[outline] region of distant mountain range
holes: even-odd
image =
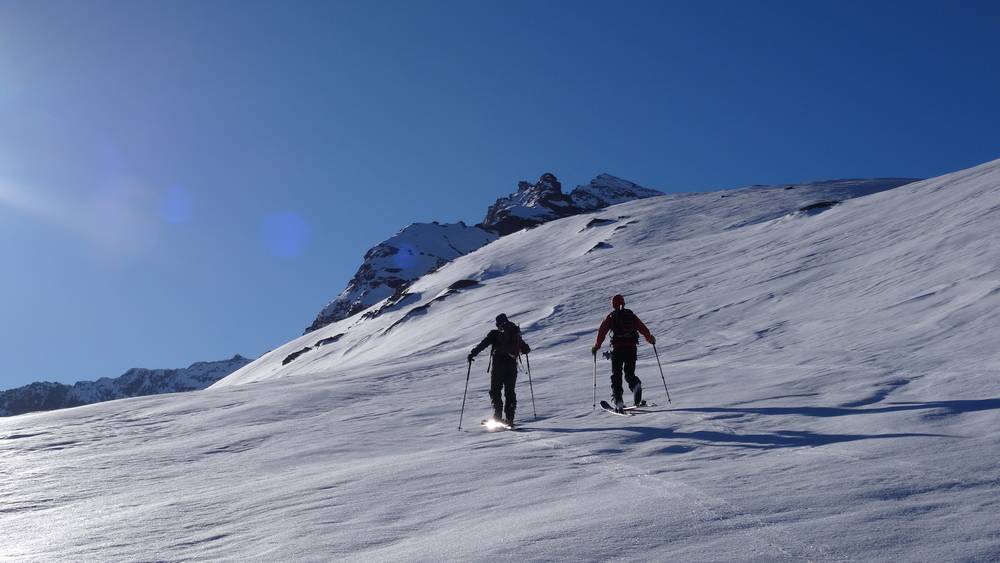
[[[83,381],[70,385],[52,382],[37,382],[21,387],[0,392],[0,416],[9,416],[33,412],[59,409],[130,397],[199,390],[204,389],[253,361],[237,355],[228,360],[209,362],[198,362],[184,369],[155,369],[133,368],[116,378],[101,378],[96,381]]]

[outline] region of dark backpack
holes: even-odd
[[[614,310],[610,315],[612,319],[612,342],[637,345],[639,341],[639,336],[635,314],[629,309]]]
[[[498,342],[497,349],[502,353],[514,359],[518,358],[520,354],[521,348],[520,344],[521,340],[520,335],[520,330],[518,326],[512,323],[508,322],[503,327],[498,330]]]

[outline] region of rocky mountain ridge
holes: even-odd
[[[53,382],[37,382],[21,387],[0,392],[0,416],[10,416],[38,411],[54,410],[125,398],[204,389],[253,361],[237,355],[227,360],[195,363],[187,368],[177,369],[155,369],[133,368],[116,378],[101,378],[95,381],[82,381],[69,385]]]
[[[344,290],[320,312],[305,332],[309,332],[356,314],[388,298],[399,295],[417,279],[462,255],[476,250],[500,237],[556,219],[600,209],[606,206],[664,194],[608,174],[600,174],[587,185],[579,186],[568,194],[563,193],[561,184],[554,174],[544,173],[535,184],[525,181],[519,182],[517,191],[499,199],[489,207],[482,223],[471,227],[462,222],[449,224],[431,223],[411,224],[366,252],[363,262]]]
[[[529,227],[555,219],[597,210],[618,203],[662,195],[659,191],[646,188],[608,174],[600,174],[588,184],[574,188],[569,194],[563,193],[561,184],[553,174],[545,173],[535,185],[525,181],[519,182],[517,192],[499,199],[489,207],[484,222],[477,226],[496,232],[502,236]]]

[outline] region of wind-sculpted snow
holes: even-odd
[[[0,391],[0,416],[10,416],[29,412],[58,409],[124,398],[158,394],[202,390],[252,361],[237,355],[228,360],[209,362],[198,362],[184,369],[156,369],[134,368],[116,378],[102,378],[95,381],[82,381],[69,385],[53,382],[37,382],[18,388]]]
[[[1000,501],[1000,395],[995,370],[1000,319],[999,162],[849,200],[853,193],[878,190],[874,183],[811,184],[650,198],[547,223],[500,239],[413,282],[407,302],[373,317],[356,315],[289,342],[203,392],[135,399],[0,420],[0,560],[536,561],[994,561],[1000,559],[996,512]],[[593,411],[594,365],[589,349],[612,294],[621,293],[654,333],[674,403],[668,405],[650,348],[642,345],[638,370],[652,411],[626,418]],[[458,430],[468,351],[489,330],[498,311],[519,323],[530,346],[531,388],[540,419],[532,420],[527,374],[520,374],[518,419],[526,431],[487,433],[477,423],[489,412],[484,361],[472,363],[463,428]],[[609,363],[599,359],[598,398],[607,397]],[[841,201],[817,214],[801,210],[815,203]],[[312,348],[284,366],[289,353]],[[421,306],[425,312],[395,324]],[[602,241],[612,248],[587,252]]]

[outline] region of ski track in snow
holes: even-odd
[[[1000,321],[1000,248],[995,210],[1000,209],[999,162],[879,193],[875,184],[830,183],[660,197],[628,203],[508,235],[414,282],[411,300],[370,320],[354,316],[288,342],[204,392],[133,399],[0,420],[0,560],[507,561],[1000,561],[1000,395],[996,383]],[[654,407],[628,418],[592,410],[594,369],[589,349],[612,294],[619,292],[654,332],[673,402],[667,403],[651,349],[640,347],[638,374]],[[498,311],[520,324],[531,347],[532,386],[540,419],[531,421],[531,397],[523,370],[518,382],[520,432],[484,432],[477,423],[489,410],[485,357],[472,364],[463,430],[457,431],[467,352],[491,327]],[[852,189],[874,194],[810,213],[798,211],[818,202],[842,200]],[[599,398],[607,397],[609,362],[598,361]],[[457,280],[480,281],[435,302]],[[613,248],[587,252],[601,242]]]

